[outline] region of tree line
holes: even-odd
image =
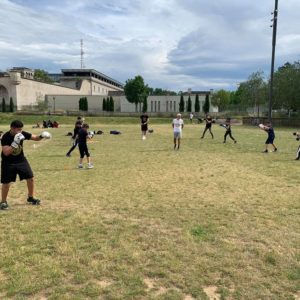
[[[270,80],[266,79],[265,75],[262,71],[258,71],[251,74],[246,81],[240,83],[236,91],[227,91],[223,89],[216,91],[212,96],[212,104],[218,106],[220,112],[228,110],[229,111],[235,109],[242,111],[252,106],[257,116],[261,116],[261,109],[268,105],[269,100]],[[274,73],[273,88],[273,103],[272,110],[285,110],[290,115],[291,111],[300,111],[300,62],[298,61],[292,64],[288,62],[277,69]]]

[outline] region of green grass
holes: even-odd
[[[206,135],[204,140],[199,139],[204,125],[186,124],[181,149],[174,152],[172,142],[172,129],[170,124],[151,124],[155,132],[145,141],[141,141],[139,124],[123,124],[121,118],[113,122],[103,123],[106,119],[87,118],[92,130],[104,130],[104,135],[96,135],[89,146],[95,168],[91,170],[77,170],[78,150],[73,151],[71,158],[64,157],[70,145],[66,133],[72,130],[72,125],[67,124],[57,129],[49,129],[53,135],[53,140],[37,142],[25,141],[25,152],[35,174],[36,182],[36,195],[42,199],[41,207],[26,206],[26,183],[18,182],[12,186],[9,195],[10,211],[0,211],[0,299],[207,299],[215,297],[222,299],[297,299],[300,290],[299,267],[300,254],[299,249],[299,161],[293,161],[298,144],[288,129],[275,129],[278,153],[261,154],[267,134],[253,127],[233,126],[233,134],[239,142],[222,144],[224,129],[214,125],[215,140]],[[38,134],[42,129],[32,129],[27,118],[25,130]],[[121,130],[122,134],[118,136],[108,135],[111,129]],[[7,130],[8,126],[1,125],[1,130]]]

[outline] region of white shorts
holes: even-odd
[[[177,139],[181,139],[182,135],[181,132],[174,132],[174,138]]]

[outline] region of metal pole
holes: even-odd
[[[272,120],[272,116],[273,96],[273,84],[275,56],[276,41],[277,27],[278,7],[278,0],[275,0],[275,8],[273,14],[273,25],[270,26],[273,27],[272,47],[272,53],[271,68],[270,81],[269,100],[269,105],[268,118],[270,122]]]

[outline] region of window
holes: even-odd
[[[154,110],[156,113],[157,109],[157,101],[155,101],[154,105],[155,103],[155,110]]]
[[[173,111],[176,111],[176,101],[174,101],[173,105],[174,103],[174,107]]]
[[[151,101],[151,112],[153,112],[153,101]]]
[[[166,101],[166,112],[168,112],[168,103],[170,102]]]
[[[158,112],[160,112],[160,101],[158,101]]]

